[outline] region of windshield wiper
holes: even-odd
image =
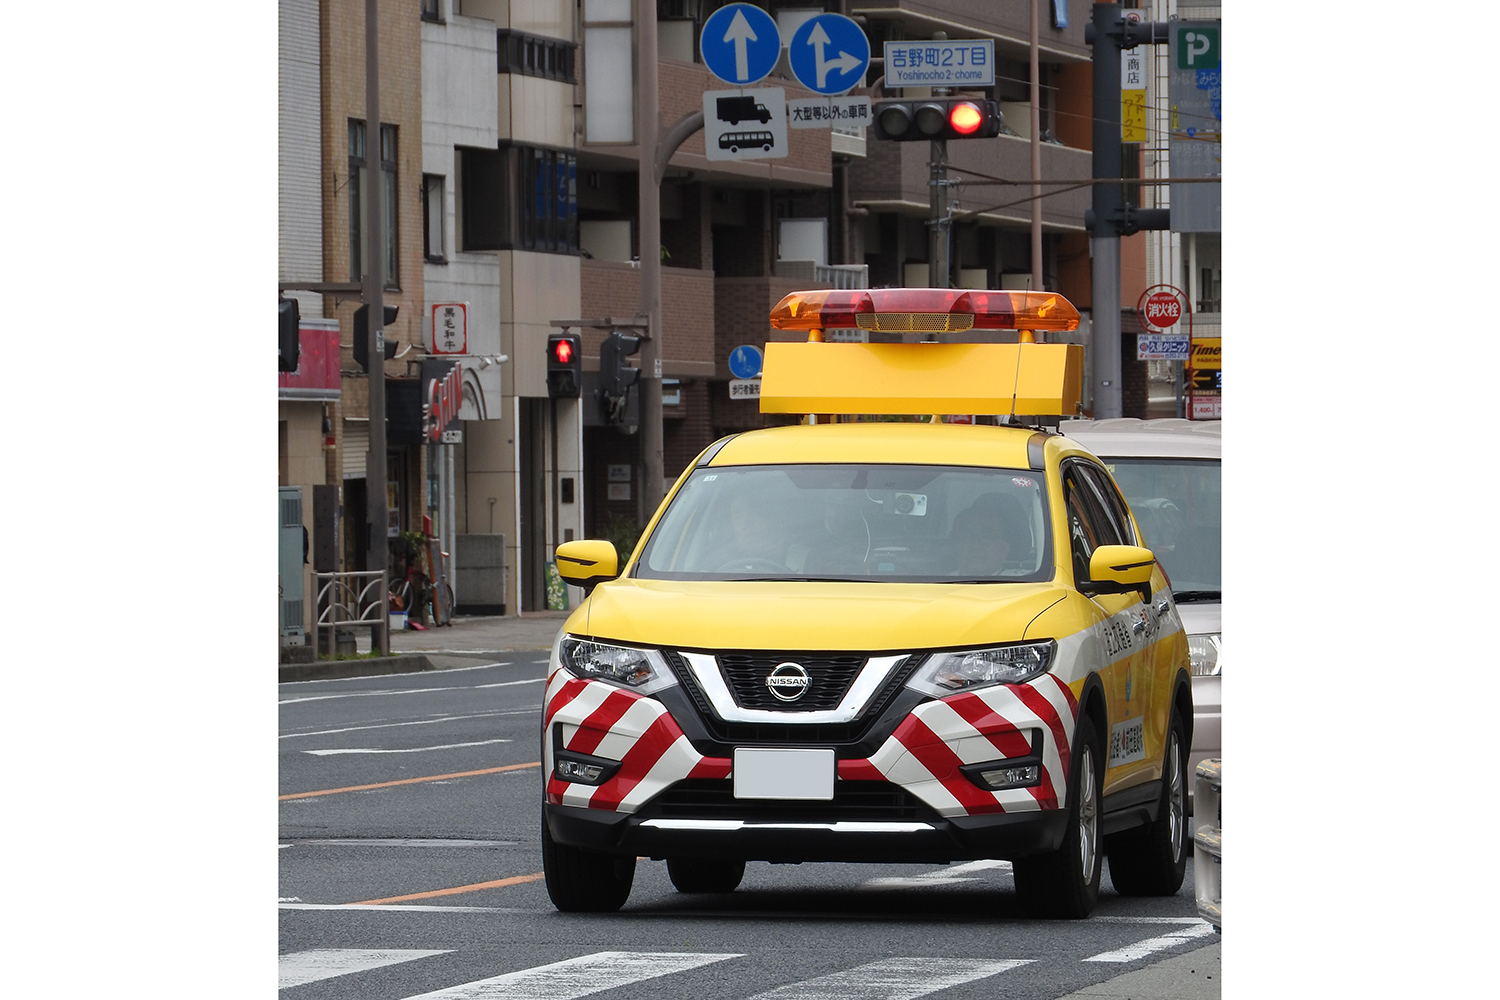
[[[1174,591],[1173,595],[1177,603],[1197,603],[1221,601],[1221,590],[1187,590],[1185,591]]]

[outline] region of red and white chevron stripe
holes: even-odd
[[[549,803],[631,813],[673,783],[689,778],[726,778],[732,764],[728,758],[708,758],[696,752],[662,703],[598,681],[585,681],[560,668],[550,677],[544,704],[544,760],[547,774],[546,797]],[[555,779],[551,732],[554,722],[563,724],[563,745],[570,750],[621,761],[621,768],[610,779],[597,787]]]
[[[839,761],[837,774],[843,780],[886,780],[903,787],[946,817],[1055,809],[1065,802],[1071,740],[1078,708],[1073,692],[1057,676],[1046,674],[1024,685],[995,687],[922,704],[911,713],[870,759]],[[547,771],[546,798],[549,803],[631,813],[675,782],[690,778],[728,778],[732,761],[698,754],[661,702],[597,681],[585,681],[560,668],[550,677],[544,704],[544,758]],[[1042,776],[1038,786],[992,792],[974,785],[959,770],[961,765],[1029,754],[1026,734],[1035,728],[1042,731]],[[619,772],[600,786],[558,781],[554,776],[551,731],[554,722],[563,724],[563,744],[568,750],[622,761]]]

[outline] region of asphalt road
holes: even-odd
[[[662,862],[639,861],[633,893],[622,912],[605,916],[565,915],[552,909],[541,876],[539,833],[540,774],[537,723],[547,654],[528,651],[470,656],[471,666],[417,674],[280,684],[280,940],[282,996],[289,998],[396,1000],[442,991],[443,997],[577,997],[606,990],[609,998],[684,996],[704,998],[918,997],[941,990],[941,998],[1017,997],[1050,1000],[1165,962],[1212,965],[1213,981],[1189,967],[1202,997],[1218,996],[1217,939],[1197,916],[1191,880],[1171,899],[1130,899],[1115,894],[1106,874],[1099,909],[1087,922],[1044,922],[1020,915],[1007,863],[994,861],[950,866],[750,863],[741,889],[722,896],[685,896],[674,891]]]

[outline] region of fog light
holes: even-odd
[[[603,774],[605,768],[601,765],[570,760],[558,759],[555,764],[555,774],[557,778],[564,781],[594,784],[598,782]]]
[[[994,790],[1029,786],[1038,783],[1040,770],[1038,765],[1015,767],[1004,767],[980,771],[980,777]]]

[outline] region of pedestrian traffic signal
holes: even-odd
[[[547,372],[548,394],[551,398],[579,398],[582,372],[581,337],[576,333],[555,333],[548,336],[547,345]]]
[[[368,357],[368,305],[361,305],[354,313],[353,355],[356,362],[363,369],[368,372],[369,368]],[[397,318],[399,307],[386,304],[383,308],[384,326],[390,326]],[[384,340],[384,357],[388,360],[394,358],[397,346],[396,341],[387,336]]]
[[[642,337],[623,334],[618,331],[613,331],[605,336],[600,348],[600,367],[596,396],[609,419],[618,420],[623,418],[629,390],[640,378],[640,370],[625,363],[625,358],[636,353],[640,348]]]
[[[989,138],[1000,134],[1003,117],[995,101],[970,98],[935,98],[916,100],[894,100],[877,102],[873,109],[876,138],[901,141]]]
[[[300,341],[299,337],[300,321],[299,302],[294,298],[279,298],[279,318],[278,339],[279,349],[278,370],[284,372],[293,372],[297,370],[300,358]]]

